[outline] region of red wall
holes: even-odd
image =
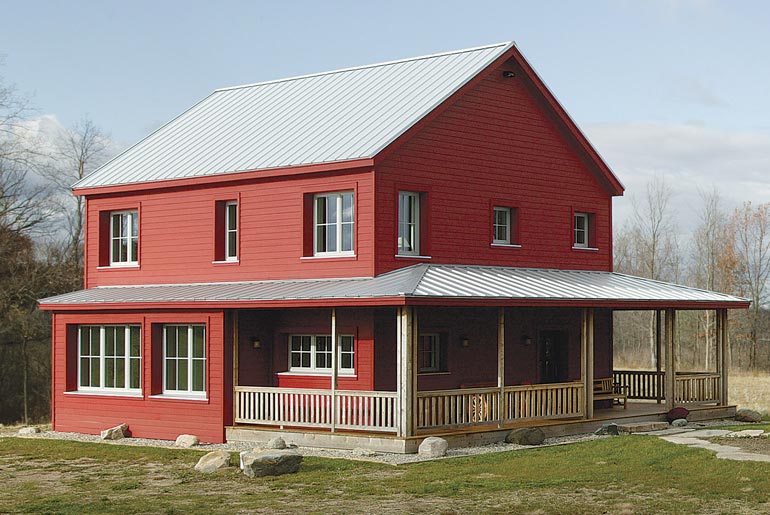
[[[377,222],[376,274],[425,260],[396,258],[397,190],[427,192],[430,263],[458,263],[525,267],[611,270],[611,197],[579,158],[529,90],[522,72],[512,79],[502,77],[500,70],[494,70],[449,108],[424,126],[376,167]],[[493,205],[518,207],[521,248],[491,247],[491,212]],[[572,211],[595,212],[596,250],[572,250]],[[500,69],[517,69],[512,61]]]
[[[127,423],[133,436],[171,440],[184,433],[195,434],[202,442],[224,442],[224,427],[232,423],[232,367],[222,312],[179,313],[178,312],[146,314],[126,313],[55,314],[53,328],[53,382],[52,417],[54,430],[97,434],[102,430],[123,423]],[[77,344],[74,328],[78,324],[140,324],[142,329],[142,397],[97,395],[73,392],[67,393],[68,371],[76,374],[77,363],[68,363],[68,359],[76,360],[78,351],[67,353],[68,346]],[[165,323],[206,323],[207,345],[207,400],[188,400],[152,397],[153,346],[163,342],[152,342],[152,325]],[[69,384],[77,384],[77,377],[69,377]],[[71,329],[69,342],[67,341],[68,325]]]
[[[239,385],[328,389],[331,385],[330,376],[295,373],[288,372],[288,337],[292,334],[331,334],[331,309],[296,309],[294,310],[240,311],[239,316]],[[346,390],[374,390],[374,350],[373,309],[349,309],[337,308],[337,334],[353,334],[355,341],[355,376],[338,375],[338,388]],[[251,342],[258,336],[262,344],[261,349],[254,349]]]
[[[237,184],[200,186],[108,197],[89,197],[87,204],[86,286],[231,281],[324,277],[373,276],[373,268],[373,173],[366,171],[249,181]],[[335,258],[303,258],[306,227],[304,199],[306,194],[346,190],[355,190],[356,256]],[[140,255],[138,268],[99,267],[99,212],[138,208],[140,219]],[[240,247],[238,263],[214,263],[215,225],[215,201],[239,199]]]

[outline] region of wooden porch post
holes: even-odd
[[[675,385],[676,381],[675,370],[674,340],[675,332],[675,310],[668,307],[665,311],[666,350],[665,375],[666,396],[665,394],[666,408],[669,410],[673,408],[675,403]]]
[[[397,394],[398,418],[397,422],[398,436],[405,437],[412,436],[414,432],[413,418],[415,411],[416,374],[414,372],[416,364],[415,326],[412,308],[405,306],[397,308]]]
[[[659,308],[656,312],[656,332],[655,336],[656,350],[656,376],[655,380],[656,388],[656,401],[659,405],[663,399],[664,381],[661,373],[662,365],[662,342],[663,336],[662,317],[662,313]]]
[[[499,418],[498,427],[502,427],[506,417],[505,381],[505,311],[504,307],[500,307],[498,313],[498,386],[499,390],[498,409]]]
[[[720,405],[727,406],[729,402],[728,389],[729,356],[728,341],[728,315],[726,309],[718,309],[716,313],[717,351],[717,370],[720,375],[720,394],[719,392]]]
[[[585,308],[582,312],[581,343],[581,378],[583,379],[585,396],[585,401],[584,418],[589,419],[593,418],[594,413],[593,404],[594,361],[594,310],[591,308]]]
[[[233,417],[234,421],[238,417],[239,411],[239,404],[238,393],[236,389],[239,385],[239,353],[238,310],[232,310],[233,352]]]
[[[332,350],[331,365],[332,369],[331,376],[331,405],[332,409],[331,432],[335,432],[337,422],[338,422],[338,410],[336,394],[337,386],[337,379],[338,375],[337,370],[337,339],[336,316],[336,308],[331,308],[331,352]]]

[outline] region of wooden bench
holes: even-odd
[[[614,404],[622,404],[625,410],[627,407],[627,396],[628,387],[613,383],[612,378],[599,378],[594,380],[593,400],[612,400]]]

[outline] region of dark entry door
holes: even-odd
[[[546,383],[564,382],[568,380],[567,373],[567,335],[566,331],[560,330],[544,330],[539,332],[538,339],[538,355],[540,375],[540,383]]]

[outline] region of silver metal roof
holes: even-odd
[[[41,305],[54,309],[58,305],[88,305],[138,303],[234,303],[339,299],[366,299],[389,298],[479,300],[489,299],[554,302],[564,304],[579,302],[615,303],[620,307],[637,303],[670,303],[672,308],[682,303],[704,305],[733,305],[743,308],[748,300],[734,296],[610,272],[453,265],[420,264],[370,278],[270,281],[251,282],[98,287],[40,300]]]
[[[337,162],[363,158],[371,158],[455,92],[511,47],[513,42],[493,45],[378,64],[218,90],[91,174],[75,184],[75,189],[214,175],[292,166]]]

